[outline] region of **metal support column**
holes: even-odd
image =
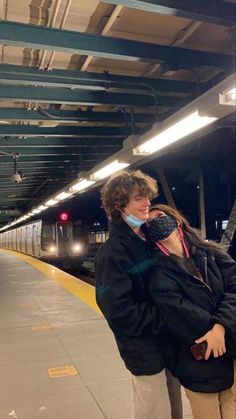
[[[205,206],[204,187],[204,177],[202,169],[200,172],[199,170],[199,213],[200,227],[203,238],[207,237],[206,236],[206,229],[205,210]]]
[[[161,185],[167,201],[168,205],[169,205],[174,208],[176,208],[175,202],[174,201],[173,196],[169,187],[165,174],[163,169],[156,169],[156,174],[157,172],[158,179]]]

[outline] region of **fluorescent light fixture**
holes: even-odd
[[[225,105],[234,106],[236,105],[236,86],[229,89],[229,90],[222,93],[220,93],[219,102],[221,105]]]
[[[45,203],[46,206],[53,206],[59,202],[55,199],[53,198],[51,199],[46,202]]]
[[[129,166],[129,163],[122,163],[117,161],[119,160],[116,160],[111,163],[107,165],[101,169],[97,171],[90,176],[92,180],[98,180],[96,181],[103,179],[112,174],[124,168]]]
[[[80,181],[76,183],[72,186],[71,185],[70,191],[73,192],[78,192],[83,190],[87,188],[96,182],[92,180],[82,179]]]
[[[47,206],[45,205],[41,205],[37,208],[42,211],[43,211],[47,209]]]
[[[32,212],[33,214],[37,214],[41,212],[42,211],[38,208],[34,209]]]
[[[180,140],[190,134],[212,123],[219,118],[215,118],[217,117],[200,116],[198,110],[185,117],[178,122],[170,126],[170,127],[159,133],[141,145],[134,148],[134,154],[140,154],[147,155],[151,154],[168,146]]]
[[[72,192],[66,192],[64,191],[62,192],[55,197],[56,200],[60,201],[65,199],[71,196],[72,194]]]
[[[236,100],[236,87],[234,88],[233,89],[229,91],[229,96],[232,100]]]

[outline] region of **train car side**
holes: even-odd
[[[58,266],[68,268],[78,267],[82,264],[87,252],[87,242],[86,233],[80,236],[76,228],[72,222],[66,223],[46,223],[41,220],[37,220],[14,229],[4,232],[0,234],[0,247],[6,249],[17,251],[57,265]]]

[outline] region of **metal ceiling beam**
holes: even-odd
[[[26,176],[30,175],[37,176],[42,174],[43,172],[44,176],[51,176],[52,178],[59,177],[59,175],[63,174],[63,178],[64,180],[64,175],[71,178],[74,175],[76,179],[76,177],[79,171],[79,166],[77,165],[73,167],[73,171],[68,165],[66,168],[61,165],[61,163],[54,164],[52,168],[51,164],[46,165],[45,163],[41,165],[37,163],[38,164],[35,164],[33,168],[28,166],[24,166],[23,171]],[[12,174],[12,170],[8,167],[0,169],[0,175],[5,174],[9,176]],[[87,168],[92,166],[90,164],[86,163],[84,166]]]
[[[50,164],[53,162],[51,158],[49,161],[45,161],[41,159],[42,160],[36,161],[34,163],[34,167],[37,171],[38,168],[51,169],[56,169],[60,170],[63,169],[69,170],[72,168],[73,170],[79,166],[80,168],[81,164],[79,161],[73,162],[73,166],[68,158],[66,161],[62,161],[62,160],[54,162],[53,166]],[[96,156],[87,156],[89,157],[83,156],[83,165],[88,165],[92,162],[96,162]],[[29,165],[32,163],[29,161],[24,160],[19,163],[19,169],[20,171],[23,167],[25,171],[27,168],[32,169]],[[12,166],[11,166],[6,162],[1,162],[0,165],[0,169],[3,170],[12,170]]]
[[[229,27],[234,26],[236,21],[236,6],[232,4],[224,2],[220,0],[144,0],[103,0],[105,3],[118,4],[122,5],[126,7],[133,8],[145,11],[176,16],[198,21],[212,23]]]
[[[4,182],[4,186],[3,184],[0,188],[0,191],[7,191],[12,192],[12,190],[15,190],[17,194],[18,193],[20,192],[24,189],[28,189],[33,186],[38,184],[40,182],[35,179],[26,179],[21,183],[16,185],[13,183],[11,181],[9,177],[4,178],[3,176]]]
[[[58,169],[58,173],[62,167],[61,163],[59,163],[52,167],[50,164],[45,167],[48,169],[47,172],[40,172],[45,176],[47,176],[48,173],[56,175]],[[33,168],[31,167],[25,166],[24,171],[29,172],[33,169],[33,174],[34,172],[36,173],[41,171],[41,167],[35,166]],[[0,166],[0,173],[9,173],[9,169],[11,172],[11,167],[7,166],[3,167]],[[70,175],[75,172],[76,172],[77,168],[77,166],[72,166],[68,172],[68,167],[67,170],[67,174]]]
[[[27,197],[27,196],[25,197],[7,197],[4,199],[4,203],[7,202],[9,202],[10,200],[12,206],[12,201],[16,201],[17,204],[20,201],[32,201],[36,199],[34,197],[30,198],[32,197]]]
[[[153,96],[145,94],[117,93],[74,90],[59,88],[48,88],[27,86],[29,87],[10,85],[0,85],[0,99],[5,100],[12,100],[22,102],[34,101],[44,103],[80,105],[90,106],[109,105],[115,106],[148,107],[154,107],[156,103]],[[189,97],[187,100],[182,98],[171,96],[157,96],[157,102],[159,106],[179,108],[183,106],[193,98]]]
[[[54,162],[59,162],[66,163],[68,164],[72,162],[80,164],[79,163],[79,154],[76,155],[63,157],[65,156],[64,155],[58,156],[60,155],[54,156],[36,156],[38,155],[27,156],[25,155],[20,157],[20,161],[18,163],[18,170],[22,170],[21,169],[25,163],[27,165],[38,161],[40,164],[50,162],[54,165]],[[92,155],[89,153],[79,153],[82,154],[84,158],[94,157],[101,158],[107,157],[112,154],[108,152],[101,152],[97,151],[97,153],[93,152]],[[9,162],[0,160],[2,161],[0,163],[1,167],[2,167],[6,165],[9,165]]]
[[[110,37],[98,35],[90,34],[31,25],[6,21],[0,21],[0,44],[17,46],[25,48],[33,48],[43,50],[57,51],[74,54],[85,55],[94,55],[92,56],[114,59],[122,59],[132,61],[147,61],[151,62],[166,61],[172,65],[176,65],[182,68],[191,68],[206,65],[221,68],[233,68],[233,60],[230,55],[200,51],[161,45]]]
[[[124,137],[124,129],[119,127],[105,127],[97,126],[99,127],[83,126],[59,126],[51,128],[40,127],[32,125],[0,125],[0,137],[5,136],[9,137],[16,136],[31,136],[38,137],[36,136],[55,137],[87,137],[85,136],[94,137],[107,137]]]
[[[53,181],[48,179],[48,176],[43,175],[37,175],[37,179],[35,175],[30,176],[28,173],[27,176],[22,183],[19,184],[21,185],[16,185],[11,181],[10,177],[6,175],[0,178],[4,180],[4,184],[1,185],[0,190],[5,189],[7,186],[12,189],[15,188],[17,192],[19,192],[18,187],[19,189],[23,186],[24,187],[29,187],[29,186],[34,184],[34,185],[42,182],[42,179],[46,180],[51,184],[53,184]],[[65,179],[60,179],[61,181]],[[70,178],[73,178],[71,175]]]
[[[108,90],[111,88],[121,88],[150,91],[152,89],[162,92],[179,92],[194,93],[198,87],[196,82],[159,79],[153,79],[146,77],[139,77],[111,74],[107,72],[99,73],[95,73],[79,71],[62,70],[56,69],[49,71],[40,70],[36,67],[28,67],[4,64],[0,64],[0,80],[3,82],[15,82],[12,84],[25,84],[29,85],[31,83],[35,85],[44,86],[74,88],[83,88],[86,86],[87,90],[92,89],[104,88]],[[205,83],[201,83],[201,86],[204,87]]]
[[[16,151],[20,152],[20,158],[19,162],[21,161],[22,157],[27,156],[43,157],[44,156],[66,156],[64,157],[83,155],[84,153],[94,155],[92,154],[97,153],[98,147],[93,147],[87,146],[89,147],[81,148],[77,147],[65,149],[63,148],[54,148],[44,147],[38,148],[28,147],[19,149]],[[99,147],[99,151],[105,152],[104,153],[115,152],[121,149],[122,145],[117,144],[110,147],[105,146]],[[12,164],[12,158],[9,156],[4,157],[0,155],[0,165],[3,158],[4,161],[8,158]],[[5,150],[11,154],[12,150]],[[12,152],[16,152],[15,147]]]
[[[21,151],[22,147],[36,148],[44,148],[51,147],[55,150],[58,148],[70,148],[77,147],[81,148],[90,147],[97,147],[102,148],[103,146],[107,147],[118,146],[122,144],[122,138],[107,137],[103,138],[83,138],[75,139],[56,137],[45,138],[37,137],[35,138],[29,137],[21,139],[12,137],[7,138],[7,139],[0,137],[0,150],[9,151],[8,149],[14,148],[14,151],[18,150]]]
[[[124,114],[120,111],[112,112],[80,111],[54,110],[48,109],[36,111],[29,111],[25,109],[15,108],[0,108],[0,120],[8,120],[31,121],[52,121],[56,123],[67,123],[65,122],[77,123],[81,121],[86,121],[95,123],[100,122],[120,123],[124,123]],[[134,123],[154,123],[154,114],[133,113]],[[128,121],[131,122],[131,114],[127,111],[126,116],[127,114]]]
[[[23,198],[15,197],[8,197],[4,199],[4,205],[6,205],[6,202],[11,202],[11,206],[12,205],[12,201],[17,201],[15,202],[24,201],[31,201],[35,200],[34,196],[33,198],[29,197],[21,197]]]
[[[32,174],[23,172],[26,177],[23,182],[27,184],[28,186],[28,180],[29,180],[37,184],[41,182],[43,180],[47,179],[49,183],[56,181],[56,177],[51,174],[34,173]],[[1,174],[2,184],[0,187],[0,191],[8,186],[18,187],[13,183],[10,182],[11,174]],[[76,179],[76,173],[72,173],[71,176],[67,176],[64,180],[65,180],[65,182],[69,181],[72,179]],[[59,179],[60,181],[63,179]]]
[[[83,169],[78,163],[74,163],[54,162],[53,165],[50,161],[48,162],[40,162],[38,161],[34,162],[34,168],[30,167],[32,166],[32,162],[28,162],[23,165],[18,169],[24,172],[24,174],[29,175],[30,173],[37,175],[38,171],[45,173],[45,175],[50,175],[54,178],[56,177],[60,178],[63,173],[63,178],[65,173],[72,177],[74,174],[76,179],[75,171],[75,169],[77,174],[82,170],[84,170],[84,168],[91,168],[94,163],[96,164],[96,157],[91,163],[85,162],[87,163],[83,165]],[[7,170],[8,168],[8,173],[10,177],[12,173],[12,171],[9,167],[5,167],[7,168],[3,169],[3,173],[6,173],[5,169]],[[50,171],[53,167],[54,169],[54,173],[50,172]],[[70,173],[71,168],[71,165],[73,169]]]
[[[24,170],[24,174],[28,179],[29,177],[33,179],[38,180],[41,178],[49,178],[50,180],[50,182],[55,180],[55,179],[59,174],[58,172],[56,176],[56,173],[52,171],[50,172],[45,173],[43,172],[39,169],[36,171],[31,172],[30,169],[28,171]],[[76,178],[76,176],[78,172],[74,171],[75,172],[67,173],[65,172],[62,174],[66,176],[62,178],[66,180],[73,178]],[[1,179],[7,178],[5,179],[10,179],[11,173],[8,171],[2,172],[1,170]],[[0,190],[1,188],[3,186],[0,186]],[[3,185],[3,184],[4,183],[0,184]]]

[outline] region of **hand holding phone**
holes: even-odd
[[[210,356],[214,356],[216,358],[225,354],[226,353],[225,336],[225,330],[224,326],[221,325],[216,323],[205,335],[195,340],[196,343],[199,344],[206,343],[207,347],[205,356],[205,360],[208,360]],[[199,354],[198,349],[197,352]]]

